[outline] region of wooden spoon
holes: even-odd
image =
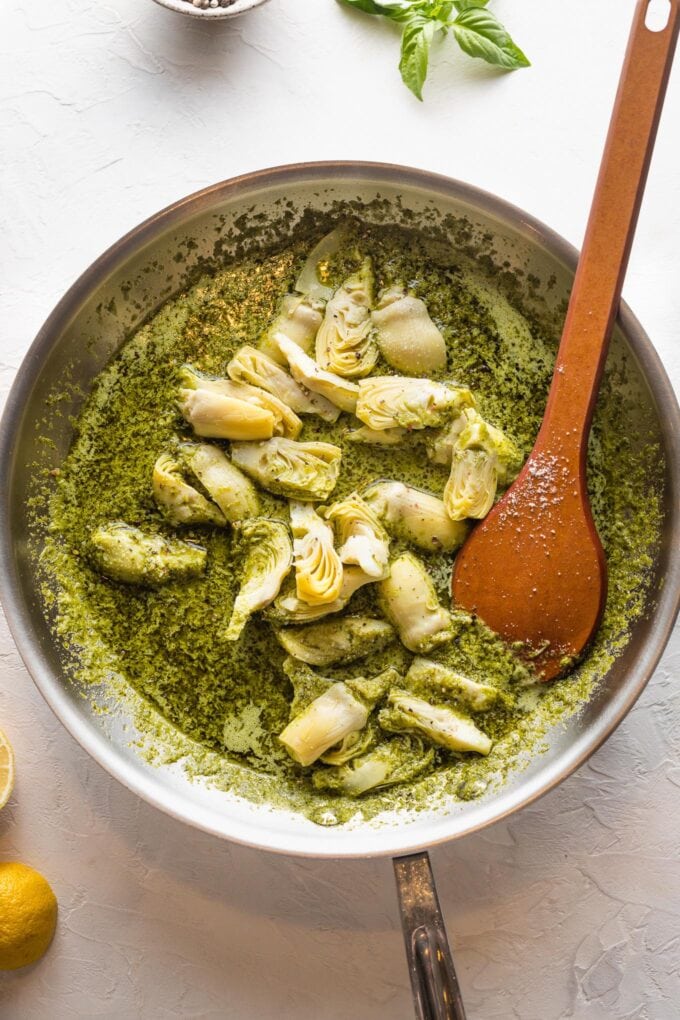
[[[593,521],[586,484],[587,443],[601,377],[617,309],[680,25],[680,0],[671,0],[668,21],[662,31],[651,31],[645,21],[659,0],[639,0],[637,7],[582,250],[574,282],[543,422],[533,449],[517,480],[467,541],[457,557],[452,580],[453,603],[473,613],[509,642],[521,642],[541,678],[547,681],[564,672],[590,641],[599,623],[605,603],[607,587],[606,559]]]

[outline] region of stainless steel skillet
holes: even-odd
[[[551,735],[548,751],[479,802],[449,804],[446,809],[414,817],[390,817],[336,829],[323,829],[292,813],[272,811],[187,780],[179,769],[150,767],[131,748],[125,707],[113,705],[106,717],[71,684],[64,681],[65,658],[48,625],[36,591],[35,557],[41,541],[30,536],[25,510],[37,477],[60,462],[71,442],[70,414],[77,412],[96,374],[135,327],[215,259],[286,238],[304,216],[332,214],[348,204],[369,220],[406,223],[429,232],[499,271],[520,272],[533,281],[524,298],[539,317],[559,319],[573,276],[576,254],[564,241],[526,214],[470,186],[412,169],[363,163],[332,163],[283,167],[228,181],[191,196],[152,217],[111,248],[74,284],[45,323],[22,365],[5,409],[0,440],[0,582],[5,610],[18,647],[41,692],[70,732],[97,761],[131,790],[174,817],[225,838],[276,852],[324,857],[396,856],[405,910],[413,927],[408,936],[414,970],[435,983],[438,977],[435,901],[426,857],[419,854],[427,847],[474,831],[508,815],[554,787],[588,758],[625,716],[647,683],[671,632],[680,591],[680,411],[663,368],[642,329],[625,305],[621,311],[610,358],[627,362],[629,419],[621,424],[633,433],[641,422],[651,422],[663,451],[666,468],[666,504],[663,539],[656,556],[646,616],[634,625],[627,644],[584,709]],[[73,380],[81,384],[67,405],[50,400]],[[423,1016],[436,1015],[436,997],[423,1007]],[[55,446],[42,442],[47,432]]]

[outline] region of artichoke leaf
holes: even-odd
[[[282,334],[302,350],[309,354],[313,350],[314,342],[318,329],[323,319],[324,302],[299,294],[289,294],[282,299],[277,315],[260,338],[259,347],[263,354],[284,365],[285,360],[273,338],[278,334]]]
[[[488,684],[480,683],[438,662],[422,657],[415,657],[412,662],[404,680],[405,686],[416,694],[424,693],[426,695],[438,694],[463,703],[471,710],[477,712],[486,712],[500,702],[506,702],[510,700],[504,692]]]
[[[303,427],[300,419],[284,402],[274,395],[256,386],[223,378],[205,376],[195,371],[191,366],[184,365],[180,373],[181,388],[179,404],[181,412],[197,434],[209,438],[236,439],[258,439],[269,438],[273,435],[282,435],[295,439]]]
[[[345,762],[339,761],[334,767],[320,768],[314,771],[312,781],[316,789],[333,792],[357,798],[370,790],[380,789],[414,780],[429,771],[434,763],[435,753],[432,747],[426,745],[422,739],[415,735],[400,734],[368,751]],[[330,754],[325,754],[321,761],[328,761]]]
[[[274,434],[276,426],[275,418],[271,411],[248,402],[205,390],[181,390],[179,404],[181,413],[196,435],[205,438],[244,440],[259,440],[271,438]]]
[[[324,677],[317,673],[306,664],[291,657],[287,656],[282,665],[283,671],[288,678],[293,689],[293,698],[290,705],[290,712],[289,716],[291,720],[297,716],[330,687],[335,681]]]
[[[379,737],[379,730],[376,724],[370,721],[363,729],[351,732],[341,741],[332,747],[320,757],[320,761],[327,765],[334,766],[344,765],[353,759],[368,752],[377,742]]]
[[[408,430],[403,428],[391,428],[380,430],[368,428],[370,427],[364,425],[348,432],[346,437],[348,441],[367,445],[390,446],[397,446],[402,444],[406,440],[409,435]]]
[[[522,462],[521,452],[503,432],[482,419],[475,411],[468,411],[465,416],[466,425],[458,434],[452,449],[452,458],[450,475],[444,490],[444,501],[447,512],[453,520],[461,520],[467,517],[481,519],[487,515],[494,503],[498,486],[509,484],[518,473]]]
[[[347,228],[346,224],[341,224],[323,237],[311,250],[303,267],[296,281],[295,288],[300,294],[306,295],[308,299],[325,302],[333,297],[333,288],[329,285],[328,263],[329,259],[336,255],[345,243],[347,236]]]
[[[267,612],[267,616],[274,622],[283,624],[308,623],[341,611],[347,606],[354,593],[363,586],[369,583],[375,582],[375,578],[365,574],[359,567],[347,567],[343,569],[342,586],[338,597],[334,602],[321,605],[312,605],[298,598],[294,590],[288,590],[281,593]]]
[[[292,719],[279,735],[279,739],[293,759],[303,766],[309,766],[331,747],[343,740],[347,735],[363,728],[368,720],[368,711],[364,705],[354,697],[345,684],[341,681],[334,683],[306,708]]]

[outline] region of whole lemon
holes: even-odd
[[[27,865],[17,862],[0,862],[0,970],[12,970],[32,964],[42,957],[47,950],[54,936],[57,916],[57,901],[49,884],[41,874]]]

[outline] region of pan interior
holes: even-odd
[[[544,338],[557,339],[572,274],[567,251],[506,208],[464,188],[437,186],[417,178],[400,180],[298,175],[291,173],[239,187],[217,188],[183,204],[146,225],[92,269],[64,300],[37,341],[41,370],[25,368],[11,412],[14,443],[6,500],[12,551],[14,630],[32,638],[29,664],[47,698],[77,738],[121,780],[170,813],[215,832],[272,849],[333,855],[389,852],[461,834],[497,818],[559,780],[600,741],[641,689],[655,602],[669,549],[649,538],[653,567],[645,608],[588,702],[546,735],[545,750],[476,802],[446,799],[433,810],[380,814],[368,820],[357,816],[345,827],[322,828],[292,810],[255,804],[248,796],[248,775],[240,768],[238,783],[231,782],[219,763],[202,757],[196,770],[190,743],[160,740],[151,750],[136,725],[151,709],[129,689],[123,697],[108,684],[84,687],[71,679],[72,662],[52,632],[37,580],[44,535],[32,522],[40,517],[46,474],[60,465],[72,441],[71,421],[79,413],[94,378],[129,336],[168,300],[219,266],[263,252],[286,248],[293,239],[317,236],[341,215],[354,214],[374,224],[395,223],[427,235],[445,258],[447,250],[477,266],[479,280],[499,308],[520,307]],[[630,338],[618,327],[608,365],[609,378],[620,393],[626,432],[663,451],[664,443],[653,396]],[[218,773],[221,785],[236,785],[228,794],[214,785]],[[201,771],[202,778],[190,782],[191,771]],[[657,482],[649,475],[650,494]]]

